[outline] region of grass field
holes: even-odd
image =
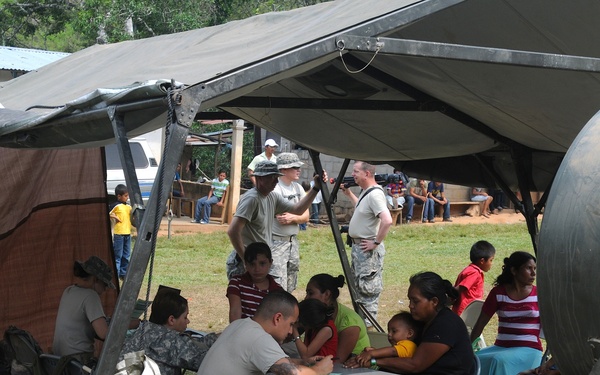
[[[472,244],[481,239],[491,242],[497,249],[494,265],[486,275],[486,296],[496,276],[501,272],[503,258],[518,250],[533,252],[530,238],[524,224],[498,224],[462,225],[452,224],[448,225],[405,225],[392,228],[385,241],[386,252],[384,275],[384,290],[380,299],[379,323],[385,328],[389,318],[400,310],[408,310],[407,289],[409,276],[420,271],[434,271],[454,283],[456,276],[469,262],[469,251]],[[225,294],[227,283],[225,272],[225,260],[232,248],[226,234],[221,232],[209,234],[177,235],[170,238],[162,237],[158,240],[150,294],[151,298],[160,284],[182,289],[182,295],[189,299],[191,328],[207,331],[221,331],[228,325],[228,304]],[[300,299],[304,298],[304,289],[311,276],[317,273],[329,273],[335,276],[343,273],[331,232],[329,227],[315,228],[309,227],[307,231],[301,231],[299,235],[301,256],[301,267],[297,289],[293,294]],[[494,318],[483,333],[487,344],[493,343],[497,324]],[[339,300],[350,307],[350,298],[345,286]],[[143,285],[140,295],[144,297],[147,285]]]

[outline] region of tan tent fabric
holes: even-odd
[[[57,150],[16,150],[0,148],[0,175],[3,180],[3,191],[0,200],[0,289],[0,328],[3,332],[11,324],[32,332],[44,351],[49,351],[52,343],[56,313],[63,289],[73,282],[73,264],[75,260],[84,260],[95,254],[114,267],[105,186],[103,179],[103,157],[101,149]],[[116,302],[116,291],[111,290],[103,296],[105,312],[110,315]]]

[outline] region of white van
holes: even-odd
[[[144,138],[137,137],[129,140],[131,150],[143,201],[149,200],[150,193],[158,171],[158,164],[147,142]],[[116,200],[115,193],[115,187],[119,184],[126,184],[124,173],[116,143],[105,147],[107,175],[107,191],[110,201]]]

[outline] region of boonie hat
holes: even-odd
[[[257,163],[255,169],[253,173],[254,176],[265,176],[272,175],[274,174],[279,176],[283,175],[283,174],[279,172],[277,164],[274,162],[269,160],[265,160]]]
[[[277,156],[277,165],[279,169],[285,169],[297,167],[301,167],[304,163],[300,161],[298,156],[294,153],[282,153]]]
[[[112,271],[108,265],[102,260],[96,256],[91,256],[86,262],[76,261],[83,269],[87,273],[96,277],[103,282],[109,287],[113,289],[117,289],[116,288],[112,281],[113,275]]]
[[[265,143],[265,147],[268,146],[275,147],[279,147],[279,145],[272,139],[267,139]]]

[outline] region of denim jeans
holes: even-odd
[[[434,206],[435,202],[431,198],[427,198],[425,202],[424,202],[420,200],[416,200],[417,204],[423,204],[423,216],[422,220],[424,221],[429,220],[434,220]]]
[[[414,197],[410,195],[406,195],[405,198],[405,205],[407,208],[407,212],[406,219],[408,220],[412,220],[414,204],[415,202]]]
[[[450,217],[450,203],[448,200],[447,203],[443,205],[443,219],[449,219]]]
[[[319,213],[320,203],[316,204],[314,202],[311,206],[310,222],[315,224],[319,223]]]
[[[124,235],[114,234],[113,239],[113,245],[115,257],[115,261],[116,269],[120,278],[125,277],[128,267],[130,257],[131,243],[131,235]]]
[[[203,220],[201,221],[209,222],[212,208],[211,206],[219,202],[221,198],[213,195],[209,198],[206,196],[202,198],[198,199],[195,210],[195,214],[194,219],[197,221]],[[200,218],[201,212],[202,214],[202,218]]]

